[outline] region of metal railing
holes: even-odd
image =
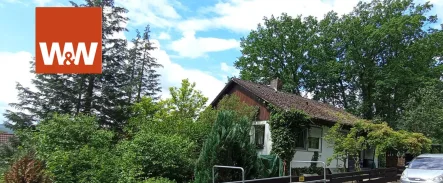
[[[213,183],[215,183],[215,168],[220,168],[235,169],[240,169],[242,172],[242,183],[246,182],[245,181],[245,173],[243,168],[242,167],[230,166],[214,165],[212,169],[212,175]]]

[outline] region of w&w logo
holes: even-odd
[[[67,74],[100,74],[102,71],[102,12],[101,8],[56,7],[36,7],[36,73],[41,74],[52,74],[56,73]],[[68,23],[68,27],[59,24],[65,24]]]

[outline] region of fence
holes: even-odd
[[[383,168],[357,172],[352,172],[333,174],[326,175],[327,182],[332,183],[341,183],[345,182],[354,181],[369,183],[381,183],[394,182],[399,180],[398,174],[399,170],[395,167],[391,168]],[[266,178],[262,179],[246,180],[243,182],[254,183],[289,183],[290,180],[289,176],[284,176],[282,177]],[[292,182],[323,182],[324,178],[322,174],[318,176],[308,176],[306,177],[292,176]],[[233,182],[225,182],[228,183],[240,183],[243,181],[235,181]]]

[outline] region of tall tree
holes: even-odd
[[[160,78],[161,74],[157,73],[157,69],[163,66],[157,62],[157,59],[151,56],[151,52],[157,48],[153,44],[150,40],[150,29],[149,25],[145,27],[143,35],[136,29],[137,34],[135,38],[131,41],[134,45],[129,52],[129,61],[130,63],[128,68],[130,75],[130,81],[132,82],[130,87],[129,98],[130,101],[140,102],[143,97],[149,97],[157,100],[161,97],[158,95],[160,91],[161,93]]]
[[[273,79],[277,77],[282,79],[283,83],[283,89],[288,92],[299,94],[303,87],[304,75],[303,68],[306,64],[306,58],[304,54],[307,52],[309,42],[309,38],[315,32],[302,20],[301,16],[294,18],[284,13],[279,17],[264,18],[264,24],[257,27],[257,30],[253,30],[247,37],[241,39],[242,56],[235,62],[235,66],[239,69],[241,78],[262,83],[268,83]],[[313,21],[312,16],[307,19]]]
[[[308,17],[302,20],[299,16],[294,18],[284,14],[279,17],[265,18],[264,24],[259,26],[241,41],[242,55],[234,64],[240,70],[241,78],[266,83],[277,76],[284,81],[284,91],[300,94],[304,91],[312,93],[314,99],[328,103],[345,109],[367,119],[380,118],[393,126],[399,117],[410,94],[422,87],[424,82],[429,80],[438,79],[442,76],[443,67],[441,62],[443,47],[441,41],[443,33],[441,29],[429,28],[437,22],[436,16],[428,15],[432,8],[431,3],[415,4],[410,0],[374,0],[368,3],[360,2],[353,11],[340,17],[334,12],[329,12],[322,20],[318,21],[312,17]]]
[[[151,97],[155,99],[159,99],[158,93],[162,91],[161,90],[159,79],[160,76],[155,69],[162,67],[162,65],[158,63],[156,59],[151,56],[150,52],[155,49],[156,49],[150,41],[150,28],[148,24],[145,28],[142,38],[143,42],[141,50],[141,60],[140,67],[138,71],[137,102],[139,102],[142,96],[146,96]]]
[[[440,80],[437,84],[432,83],[425,87],[420,89],[410,96],[402,116],[397,123],[400,129],[403,129],[408,131],[422,133],[433,140],[434,143],[443,143],[443,130],[441,127],[443,124],[443,84]]]
[[[73,114],[83,113],[97,115],[101,125],[110,127],[118,131],[122,129],[122,125],[129,119],[129,106],[132,104],[129,98],[127,90],[132,81],[129,73],[125,72],[128,65],[128,61],[127,41],[113,35],[119,32],[128,31],[121,25],[128,20],[124,15],[128,11],[124,8],[115,6],[113,0],[94,1],[90,0],[86,0],[84,4],[78,4],[71,2],[74,7],[101,7],[103,23],[102,36],[103,71],[101,75],[90,74],[86,75],[78,74],[64,74],[36,75],[32,82],[36,89],[35,91],[18,84],[17,86],[19,102],[10,104],[16,108],[16,112],[11,110],[6,112],[5,116],[15,129],[25,128],[47,117],[52,113]]]

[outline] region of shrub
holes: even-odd
[[[174,181],[170,180],[166,178],[160,177],[153,177],[155,178],[150,178],[142,182],[143,183],[177,183]]]
[[[234,112],[228,111],[220,111],[218,117],[213,126],[212,130],[204,144],[199,159],[198,159],[195,172],[196,182],[205,183],[212,181],[212,166],[217,165],[236,166],[243,167],[245,171],[245,178],[249,179],[257,177],[260,173],[261,169],[261,165],[257,155],[255,147],[251,142],[251,138],[249,134],[250,130],[250,120],[246,117],[238,118]],[[241,180],[241,175],[240,170],[230,171],[228,170],[218,169],[216,174],[217,178],[217,182],[226,181]]]
[[[32,154],[30,154],[23,157],[14,163],[8,172],[5,173],[4,178],[4,182],[7,183],[48,183],[52,182],[50,178],[45,174],[44,165],[41,161],[35,159]]]
[[[112,143],[114,133],[108,130],[101,129],[96,119],[92,117],[79,115],[80,116],[73,117],[66,115],[56,115],[51,118],[40,123],[37,127],[38,131],[33,138],[40,159],[44,159],[48,170],[54,175],[54,182],[68,183],[69,182],[80,182],[95,183],[106,182],[108,183],[117,182],[119,170],[117,165],[118,158],[115,154],[114,147]]]
[[[129,183],[142,181],[147,177],[163,177],[180,182],[186,182],[192,178],[192,170],[194,163],[192,157],[192,152],[195,145],[188,139],[178,135],[162,134],[152,132],[148,130],[141,130],[136,134],[132,140],[124,141],[119,144],[118,148],[122,155],[121,165],[122,171],[122,176],[120,182]]]

